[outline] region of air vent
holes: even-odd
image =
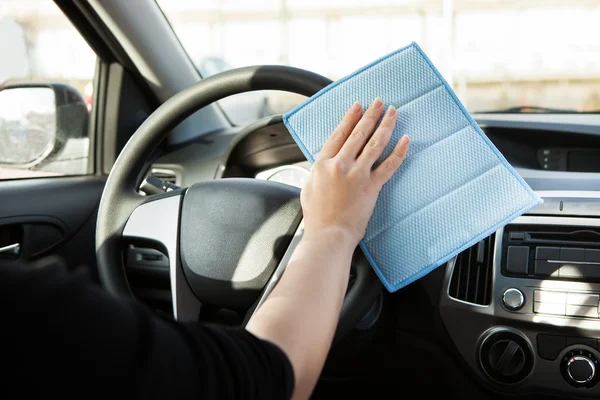
[[[491,300],[491,290],[493,267],[493,255],[494,241],[495,233],[461,253],[457,257],[450,284],[449,295],[456,299],[475,304],[484,305],[489,305]]]
[[[176,173],[174,171],[162,169],[153,169],[152,171],[152,175],[164,182],[170,183],[174,185],[178,185]]]

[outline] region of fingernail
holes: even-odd
[[[405,145],[410,141],[409,137],[407,135],[403,135],[401,139],[400,140],[400,144]]]
[[[362,110],[362,107],[358,101],[352,105],[351,110],[352,113],[357,113]]]
[[[389,106],[386,112],[386,116],[391,117],[395,115],[396,111],[395,107],[392,105],[390,106]]]
[[[372,106],[372,108],[376,109],[380,108],[383,104],[381,98],[377,98],[373,101]]]

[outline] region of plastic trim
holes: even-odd
[[[181,321],[197,321],[201,304],[192,292],[188,285],[183,272],[180,261],[178,245],[180,210],[182,199],[182,195],[176,195],[148,202],[141,205],[134,210],[126,224],[122,233],[123,238],[145,241],[151,241],[163,247],[169,260],[169,270],[174,319]]]

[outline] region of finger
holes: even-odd
[[[359,102],[355,102],[349,109],[341,122],[319,152],[318,159],[327,159],[336,156],[346,141],[360,119],[362,115],[362,107]]]
[[[390,155],[373,171],[372,175],[375,182],[382,186],[389,180],[402,164],[406,156],[410,143],[408,136],[404,135],[399,141]]]
[[[390,106],[387,110],[379,126],[367,143],[358,159],[358,163],[365,165],[367,165],[370,169],[383,152],[389,141],[392,135],[396,122],[397,113],[395,107]]]
[[[354,160],[359,155],[367,141],[371,136],[380,117],[383,109],[383,103],[381,99],[377,98],[373,102],[356,125],[348,138],[339,152],[339,156],[350,158]]]

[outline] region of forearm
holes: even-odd
[[[308,398],[317,380],[322,368],[336,328],[340,310],[347,287],[350,265],[355,243],[339,230],[330,232],[310,233],[305,235],[296,249],[288,266],[279,283],[248,324],[247,329],[257,336],[277,344],[288,356],[294,369],[296,385],[293,398],[300,399]]]
[[[279,283],[248,324],[247,329],[257,336],[275,343],[286,353],[294,369],[296,386],[294,392],[295,399],[305,399],[310,395],[322,369],[338,322],[341,307],[347,286],[352,254],[359,240],[365,235],[369,219],[373,213],[380,190],[402,163],[408,150],[409,140],[405,135],[381,165],[374,167],[391,137],[397,117],[396,109],[390,105],[382,120],[383,102],[376,98],[363,115],[360,103],[352,105],[330,138],[321,149],[301,194],[306,232]]]

